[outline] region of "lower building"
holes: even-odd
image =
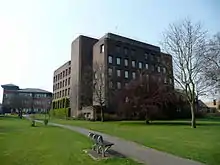
[[[24,113],[40,113],[45,112],[51,109],[52,93],[48,91],[40,89],[34,88],[30,88],[20,89],[19,86],[12,84],[5,84],[7,85],[2,85],[0,86],[4,89],[3,92],[2,109],[3,113],[9,113],[19,111],[17,110],[22,109]]]

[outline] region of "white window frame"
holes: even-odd
[[[117,70],[117,77],[121,77],[121,70]]]
[[[121,89],[121,82],[117,82],[117,89]]]
[[[113,63],[113,57],[109,55],[108,58],[108,63],[111,64]]]
[[[121,58],[117,57],[116,59],[116,63],[117,65],[121,65]]]
[[[161,70],[160,66],[158,66],[157,69],[158,72],[162,71]]]
[[[124,65],[127,66],[128,66],[128,59],[124,59]]]
[[[132,78],[135,79],[136,77],[136,73],[134,72],[132,72]]]
[[[136,61],[134,60],[132,60],[132,67],[136,67]]]
[[[100,46],[100,53],[104,53],[104,44],[103,44],[101,45]]]
[[[138,65],[139,69],[142,69],[143,65],[142,62],[139,62]]]
[[[111,76],[112,76],[113,70],[112,68],[108,68],[108,75]]]
[[[125,78],[129,78],[129,71],[125,71],[124,74],[125,72]]]

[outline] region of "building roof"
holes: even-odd
[[[17,85],[13,84],[3,84],[5,85],[0,85],[2,86],[15,87],[19,87]]]
[[[107,38],[112,39],[123,42],[127,42],[140,47],[146,47],[144,48],[149,49],[155,51],[160,52],[160,47],[146,43],[147,42],[144,42],[130,38],[129,38],[119,35],[111,33],[109,33],[105,34],[101,39],[100,37],[100,40],[104,38]]]
[[[27,92],[32,93],[52,93],[50,92],[42,89],[34,88],[27,88],[18,90],[20,92],[24,92],[27,93],[25,92],[29,93]]]

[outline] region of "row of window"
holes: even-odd
[[[122,87],[122,83],[120,82],[116,82],[116,87],[117,89],[121,89]],[[112,81],[110,81],[109,84],[109,88],[113,88],[114,85]],[[167,79],[168,78],[164,77],[163,81],[166,85],[168,83]],[[158,77],[158,81],[161,82],[161,77]],[[172,80],[170,77],[169,82],[171,84],[172,84]],[[129,83],[124,83],[125,88],[128,84]]]
[[[138,63],[138,67],[139,69],[143,69],[145,67],[145,69],[149,69],[149,64],[147,63],[146,62],[144,67],[144,63],[142,62],[138,62],[137,65]],[[116,58],[116,63],[117,65],[121,65],[121,61],[123,60],[119,57]],[[113,58],[112,56],[108,56],[108,62],[109,64],[113,64]],[[134,68],[136,68],[136,61],[134,60],[131,61],[131,66]],[[124,59],[124,66],[128,66],[129,65],[129,61],[128,59]],[[161,68],[162,67],[158,66],[157,69],[158,72],[161,72]],[[166,73],[166,69],[164,66],[162,69],[163,69],[163,73]],[[155,69],[154,65],[151,66],[153,72]]]
[[[62,81],[59,82],[53,86],[53,91],[54,91],[68,85],[70,85],[70,76],[67,81],[67,79],[66,79]]]
[[[123,71],[119,69],[116,70],[117,77],[122,77],[122,73]],[[129,77],[129,72],[130,71],[126,70],[124,72],[124,76],[127,80]],[[113,75],[113,69],[112,68],[108,68],[108,75],[111,76]],[[133,71],[132,74],[132,78],[135,79],[136,77],[136,72]],[[157,71],[160,72],[160,67],[159,68],[158,66]]]
[[[127,47],[123,47],[123,48],[118,45],[116,45],[115,48],[115,52],[119,54],[119,53],[121,54],[128,55],[129,53],[129,48]],[[152,58],[150,59],[156,58],[158,63],[159,61],[160,63],[160,57],[155,55],[156,54],[149,53],[151,52],[144,51],[144,54],[143,54],[145,58],[145,59]],[[100,53],[104,53],[104,44],[103,44],[101,45],[100,46]],[[130,53],[133,57],[136,53],[136,50],[135,49],[131,49]]]
[[[66,76],[70,75],[71,73],[71,67],[69,67],[69,68],[65,70],[58,74],[59,75],[54,76],[54,82],[56,82],[65,77]]]
[[[70,94],[70,88],[54,93],[53,95],[53,99],[57,99],[63,97],[71,95]]]

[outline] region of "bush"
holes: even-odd
[[[50,110],[50,115],[57,118],[67,118],[68,116],[68,108],[62,108],[60,109],[56,109]]]
[[[44,124],[47,125],[49,120],[48,119],[44,119]]]
[[[79,113],[76,119],[81,120],[85,120],[86,119],[84,114],[83,113]]]

